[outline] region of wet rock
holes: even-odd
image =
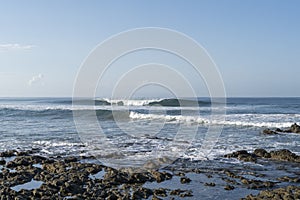
[[[250,184],[249,180],[244,178],[242,178],[241,180],[241,184],[242,183],[246,185]]]
[[[182,177],[181,176],[180,181],[182,184],[190,183],[191,181],[191,179],[187,177]]]
[[[193,196],[192,191],[189,191],[179,194],[180,197],[192,197]]]
[[[91,165],[93,166],[86,167],[85,170],[86,171],[91,174],[95,174],[101,171],[102,171],[102,166],[96,165]]]
[[[235,189],[235,187],[231,185],[226,185],[224,188],[224,190],[231,190]]]
[[[238,185],[237,181],[232,179],[224,178],[222,178],[222,180],[230,184],[233,184]]]
[[[73,157],[69,157],[65,158],[64,162],[67,163],[73,162],[77,162],[79,160],[77,158],[72,156]]]
[[[300,126],[295,123],[295,125],[294,123],[291,127],[291,131],[294,133],[300,133]]]
[[[81,186],[81,185],[73,183],[74,182],[65,182],[63,186],[61,188],[60,186],[60,191],[61,193],[67,195],[65,196],[70,196],[84,192],[83,191],[83,190]]]
[[[185,173],[183,172],[179,172],[174,175],[178,176],[182,176],[181,177],[185,176]]]
[[[9,170],[2,170],[3,177],[2,178],[4,179],[2,179],[6,186],[12,187],[13,186],[21,184],[28,182],[30,182],[34,176],[34,172],[28,171],[9,172]]]
[[[168,180],[172,178],[172,174],[171,174],[167,172],[151,171],[151,173],[154,179],[159,183],[163,181]]]
[[[277,128],[276,127],[275,132],[283,132],[283,130],[279,128]]]
[[[279,134],[277,132],[270,129],[264,129],[262,133],[268,135],[272,135]]]
[[[158,188],[160,189],[155,189],[154,191],[154,195],[162,197],[167,197],[167,192],[165,188]]]
[[[151,173],[155,180],[159,183],[165,180],[162,173],[161,173],[157,171],[152,171]]]
[[[272,159],[276,160],[289,161],[296,162],[300,162],[300,156],[297,155],[286,149],[281,149],[283,150],[271,151],[270,150],[270,155]]]
[[[143,198],[146,199],[150,197],[152,194],[153,196],[153,191],[151,189],[145,188],[141,187],[143,188],[138,188],[138,190],[134,191],[133,194],[133,199],[139,199]]]
[[[277,180],[285,182],[289,182],[300,183],[300,177],[292,177],[285,176],[277,178]]]
[[[1,189],[0,190],[0,191],[1,196],[5,197],[3,196],[7,196],[10,198],[3,198],[6,199],[12,199],[12,197],[16,195],[16,191],[13,190],[9,187],[4,187]]]
[[[256,156],[253,154],[239,154],[237,158],[242,161],[247,162],[256,162],[257,160]]]
[[[292,199],[300,199],[300,187],[298,186],[287,186],[287,187],[275,189],[273,190],[266,190],[262,191],[257,195],[253,195],[251,194],[244,198],[243,199],[243,200],[262,199],[281,199],[285,200]]]
[[[192,193],[192,191],[188,190],[174,189],[176,190],[172,190],[170,193],[170,195],[174,195],[173,196],[175,195],[181,197],[188,197],[193,196]]]
[[[232,172],[228,170],[225,170],[224,172],[228,177],[235,178],[240,178],[240,176],[235,174],[235,173]]]
[[[255,149],[254,152],[254,154],[258,157],[266,158],[270,158],[272,156],[264,149]]]
[[[245,162],[256,162],[257,160],[256,155],[254,154],[249,153],[245,150],[239,150],[241,151],[232,152],[234,153],[224,155],[224,157],[229,158],[236,158]]]
[[[162,200],[162,199],[154,195],[153,194],[152,200]]]
[[[0,153],[0,157],[12,157],[16,155],[16,151],[14,150],[7,150],[9,151],[1,152]]]
[[[42,166],[43,169],[51,173],[64,173],[65,171],[66,166],[65,163],[60,161],[61,162],[48,163],[44,163]]]
[[[124,183],[129,183],[131,182],[130,178],[130,174],[129,174],[125,172],[119,171],[115,169],[111,168],[106,168],[106,173],[103,178],[103,183],[111,185],[120,185]]]
[[[287,161],[294,162],[300,162],[300,156],[297,155],[286,149],[277,150],[268,152],[266,150],[262,149],[257,149],[252,153],[254,154],[248,153],[249,152],[243,150],[234,152],[233,153],[224,155],[224,157],[229,158],[236,158],[243,161],[248,162],[256,162],[258,157],[263,158],[269,158],[273,160]]]
[[[6,166],[6,167],[11,168],[15,168],[19,166],[28,166],[34,164],[40,163],[45,160],[47,159],[41,156],[37,156],[35,155],[33,156],[18,156],[13,160],[7,163]]]
[[[271,135],[278,134],[279,132],[283,133],[281,132],[286,133],[300,133],[300,126],[298,124],[294,123],[290,128],[282,130],[283,129],[277,128],[275,130],[267,129],[263,130],[263,133],[266,134]]]
[[[17,157],[18,156],[29,156],[29,155],[34,153],[34,151],[30,150],[26,151],[19,151],[15,153]]]
[[[283,132],[290,133],[288,132],[293,133],[300,133],[300,126],[297,124],[295,123],[292,125],[291,126],[289,129],[283,130]]]
[[[6,165],[7,168],[14,168],[18,166],[27,166],[31,164],[28,160],[29,159],[27,159],[23,157],[18,157],[16,158],[12,161],[8,162]]]
[[[129,183],[144,183],[148,181],[151,182],[155,180],[150,174],[146,173],[134,173],[132,174],[131,175],[131,176],[129,180]]]
[[[185,190],[177,189],[176,190],[172,190],[170,193],[170,195],[177,195],[177,196],[182,193],[186,191]]]
[[[273,187],[275,184],[275,182],[267,181],[255,180],[247,179],[243,177],[241,179],[241,183],[245,184],[243,185],[248,185],[248,188],[251,189],[269,188]]]
[[[298,124],[294,123],[290,128],[282,130],[283,129],[277,128],[274,130],[272,130],[268,128],[263,130],[262,133],[268,135],[274,135],[280,133],[300,133],[300,126]]]
[[[6,163],[6,161],[4,160],[0,160],[0,165],[5,165]]]
[[[206,183],[203,185],[207,186],[214,187],[216,186],[216,184],[212,182],[210,183]]]

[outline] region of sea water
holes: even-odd
[[[184,100],[185,106],[180,105],[178,100],[164,98],[125,100],[114,100],[97,98],[93,101],[95,105],[90,105],[90,99],[77,100],[72,106],[72,98],[0,98],[0,151],[15,149],[22,150],[37,149],[46,156],[62,156],[91,154],[106,159],[119,159],[123,156],[122,162],[127,162],[128,166],[132,163],[146,162],[152,156],[154,151],[168,148],[168,152],[181,152],[174,155],[193,160],[207,159],[212,160],[217,159],[223,155],[230,152],[243,149],[251,151],[257,148],[264,148],[270,150],[285,148],[299,154],[300,134],[290,133],[281,133],[277,135],[265,135],[261,133],[264,128],[287,128],[294,123],[300,123],[300,98],[228,98],[225,105],[226,115],[222,118],[212,118],[213,110],[219,107],[212,107],[212,103],[209,98],[198,98],[196,104],[187,98]],[[89,125],[89,119],[88,114],[93,111],[99,123],[97,127],[90,125],[83,133],[79,133],[74,121],[73,111],[79,113],[85,125]],[[203,155],[202,148],[205,141],[207,132],[210,126],[218,126],[222,128],[212,142],[212,148]],[[180,130],[182,135],[174,143],[174,139],[178,136]]]

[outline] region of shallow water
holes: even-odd
[[[26,190],[30,190],[39,188],[43,183],[43,181],[37,181],[32,179],[31,181],[23,184],[17,185],[13,187],[11,187],[11,189],[16,191],[18,192],[23,189]]]

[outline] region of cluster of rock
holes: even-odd
[[[26,153],[22,152],[9,151],[0,153],[0,157],[8,157],[15,156],[14,160],[7,162],[2,158],[0,164],[3,165],[0,175],[0,189],[1,199],[62,199],[67,196],[70,199],[106,199],[110,200],[115,199],[121,200],[132,199],[146,199],[151,198],[157,200],[163,197],[172,196],[176,196],[183,197],[192,196],[192,192],[188,190],[180,190],[182,189],[171,190],[164,188],[150,189],[142,186],[147,182],[161,182],[167,180],[172,179],[173,174],[166,172],[154,171],[154,170],[137,173],[130,173],[123,170],[118,170],[98,164],[80,162],[79,158],[71,157],[60,159],[52,159]],[[30,190],[24,188],[19,191],[14,191],[11,187],[29,182],[33,180],[42,182],[41,187]],[[187,183],[191,181],[186,177],[181,177],[181,183]],[[97,174],[103,172],[102,177],[97,178],[93,178],[93,175]]]
[[[263,133],[268,135],[272,135],[280,133],[300,133],[300,126],[298,124],[294,123],[295,124],[291,125],[291,127],[287,129],[283,129],[277,128],[274,130],[272,130],[268,128],[263,130]]]
[[[300,163],[300,156],[299,156],[292,152],[286,149],[277,150],[271,151],[269,152],[264,149],[255,149],[253,153],[249,153],[248,151],[244,150],[237,151],[229,154],[224,155],[224,157],[229,158],[236,158],[242,161],[247,162],[256,162],[258,158],[263,158],[275,160],[286,161],[295,162]]]
[[[245,198],[241,199],[244,200],[261,200],[259,199],[270,200],[278,199],[287,200],[295,200],[300,199],[300,187],[296,186],[287,186],[287,187],[275,189],[273,190],[266,190],[262,191],[257,195],[249,195]]]
[[[228,170],[225,170],[225,174],[229,177],[232,178],[237,179],[240,181],[235,181],[237,180],[223,178],[224,181],[232,183],[228,185],[230,189],[227,190],[231,190],[235,187],[231,185],[239,185],[241,184],[245,186],[249,189],[257,189],[270,188],[274,187],[276,183],[271,181],[265,181],[253,179],[247,178],[244,176],[240,175]]]
[[[27,151],[29,152],[6,151],[0,153],[0,199],[106,199],[110,200],[149,199],[156,200],[168,198],[175,199],[193,196],[193,192],[190,190],[162,188],[158,183],[154,188],[148,188],[146,183],[156,182],[160,183],[172,179],[178,181],[178,184],[185,184],[194,183],[186,173],[205,173],[206,168],[187,168],[187,172],[182,168],[176,168],[170,167],[168,171],[147,170],[147,171],[136,172],[129,169],[123,169],[117,170],[100,164],[85,162],[94,158],[78,157],[48,158],[37,155],[38,152]],[[249,195],[244,199],[299,199],[299,189],[300,177],[296,174],[290,174],[282,177],[271,179],[260,179],[265,175],[255,171],[248,170],[243,171],[230,168],[226,169],[222,168],[206,174],[207,178],[211,178],[215,175],[224,181],[220,182],[214,177],[211,181],[203,182],[204,187],[223,187],[224,190],[233,190],[243,188],[258,190],[269,189],[265,191],[261,191],[257,196]],[[300,163],[300,156],[297,155],[286,149],[270,151],[269,152],[264,149],[256,149],[252,153],[244,150],[238,151],[225,155],[226,158],[234,158],[248,162],[256,162],[260,159],[264,159],[284,161],[291,162],[297,165]],[[33,181],[40,181],[41,185],[33,189],[25,189],[15,190],[14,187]],[[271,190],[282,182],[299,185]]]

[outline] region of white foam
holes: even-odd
[[[137,100],[132,100],[118,99],[120,100],[116,99],[115,100],[111,99],[108,99],[104,98],[106,99],[102,99],[100,100],[104,100],[114,105],[117,105],[122,104],[126,106],[145,106],[150,104],[148,103],[160,101],[164,99],[153,99]]]
[[[75,146],[80,146],[83,144],[79,143],[75,143],[65,142],[61,142],[45,141],[35,141],[32,143],[43,146],[59,147],[72,146],[70,147]]]
[[[196,123],[207,123],[210,121],[207,121],[204,119],[200,117],[192,116],[174,115],[166,115],[148,114],[143,114],[131,111],[129,117],[132,119],[152,120],[160,120],[168,122],[179,122]]]
[[[243,126],[266,127],[290,127],[294,123],[300,120],[300,115],[272,114],[240,114],[226,115],[226,120],[215,120],[208,118],[211,116],[195,116],[173,115],[165,115],[149,114],[145,114],[134,112],[130,112],[129,118],[136,120],[160,120],[166,122],[196,124],[205,124],[228,125]],[[217,119],[222,117],[216,117]]]
[[[66,110],[70,111],[77,110],[110,110],[111,108],[111,106],[103,106],[85,105],[78,105],[74,106],[70,105],[0,105],[0,109],[12,109],[16,110],[33,111],[38,111],[57,110]]]

